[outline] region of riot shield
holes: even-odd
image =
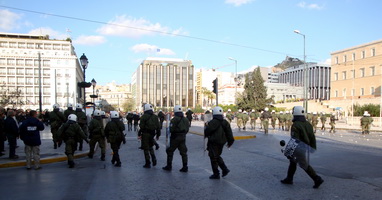
[[[305,170],[307,169],[309,165],[309,161],[310,153],[314,153],[316,151],[313,148],[301,141],[297,139],[293,138],[291,138],[285,147],[282,151],[285,156],[289,159],[290,159],[299,164],[299,166]],[[281,143],[280,141],[280,145],[283,146]]]
[[[170,139],[171,135],[170,128],[171,124],[170,123],[170,114],[166,114],[166,147],[168,148],[170,145]]]

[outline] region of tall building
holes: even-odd
[[[53,104],[57,103],[64,107],[68,103],[76,103],[80,101],[81,95],[80,89],[77,86],[77,82],[83,81],[83,72],[71,42],[60,40],[50,40],[48,36],[42,36],[26,34],[0,33],[0,86],[2,92],[18,92],[19,96],[15,106],[19,108],[26,108],[37,109],[39,106],[39,82],[41,79],[42,91],[42,99],[43,109],[51,109]],[[41,77],[39,77],[39,66],[41,66]]]
[[[166,108],[168,109],[176,105],[180,105],[185,108],[195,106],[194,72],[194,67],[191,61],[187,60],[170,58],[153,58],[149,57],[141,63],[132,76],[132,90],[133,96],[137,105],[137,110],[142,110],[142,105],[149,103],[158,108]]]
[[[341,99],[365,99],[379,97],[381,96],[382,72],[382,40],[372,42],[368,43],[345,49],[331,53],[332,70],[331,74],[332,74],[331,84],[332,88],[331,93],[332,99],[338,100]]]
[[[307,78],[308,76],[307,93],[308,99],[317,99],[326,100],[330,99],[330,88],[331,90],[330,81],[330,77],[331,69],[330,65],[325,64],[311,63],[307,63]],[[288,83],[293,86],[297,86],[304,87],[304,81],[303,77],[304,71],[304,64],[286,68],[285,71],[279,73],[279,83]]]
[[[275,101],[273,102],[278,102],[282,101],[285,102],[289,100],[291,100],[295,101],[301,99],[303,99],[303,87],[290,85],[289,83],[271,83],[267,82],[269,83],[264,83],[264,84],[267,89],[267,98],[271,98]]]

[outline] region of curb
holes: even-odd
[[[65,161],[67,160],[67,157],[65,156],[61,156],[63,157],[57,157],[42,159],[40,160],[40,164],[46,164]],[[0,164],[0,168],[4,168],[17,167],[26,166],[26,161],[19,161],[17,162],[12,162],[8,163]],[[74,158],[82,158],[87,156],[88,154],[88,152],[85,153],[77,154],[74,155]]]
[[[234,139],[237,140],[251,139],[256,138],[256,135],[249,135],[247,136],[234,136]],[[205,135],[203,134],[198,132],[190,131],[188,132],[196,135],[203,136]]]

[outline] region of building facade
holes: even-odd
[[[303,99],[303,87],[290,85],[289,83],[264,83],[264,84],[267,89],[267,98],[272,98],[275,103],[278,102],[286,102],[290,100],[294,101],[298,100]]]
[[[0,82],[2,92],[14,93],[16,91],[19,95],[15,106],[14,102],[12,105],[18,108],[25,108],[38,109],[40,100],[39,97],[39,86],[41,80],[42,100],[43,109],[51,109],[53,104],[57,103],[64,107],[69,103],[76,103],[80,101],[81,97],[81,91],[77,86],[77,82],[83,82],[83,73],[73,46],[70,41],[56,40],[50,40],[48,36],[43,36],[24,34],[0,33]],[[41,66],[41,78],[39,75],[39,66]]]
[[[338,100],[343,99],[366,99],[370,98],[381,97],[382,73],[382,40],[372,42],[349,48],[331,53],[332,73],[331,71],[332,76],[331,83],[332,89],[331,93],[332,99]]]
[[[310,63],[306,63],[308,83],[307,86],[307,93],[308,99],[315,99],[326,100],[330,99],[331,81],[330,82],[331,72],[331,66],[326,64]],[[287,68],[285,71],[279,73],[279,83],[287,83],[292,86],[296,86],[303,87],[304,85],[304,64],[300,65]]]
[[[195,106],[194,66],[190,60],[177,59],[171,58],[148,58],[142,62],[132,76],[132,88],[133,96],[137,105],[137,110],[142,110],[142,105],[149,103],[158,108],[164,108],[169,109],[176,105],[180,105],[185,108]]]

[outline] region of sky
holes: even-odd
[[[308,62],[330,63],[331,52],[382,39],[382,11],[382,1],[378,0],[138,0],[116,0],[112,1],[100,0],[65,1],[27,0],[0,0],[0,32],[41,34],[50,35],[51,39],[64,39],[71,36],[78,58],[84,53],[90,61],[85,75],[89,81],[93,78],[102,85],[115,80],[118,84],[130,83],[132,74],[146,57],[182,58],[191,60],[196,68],[217,68],[223,66],[220,71],[235,72],[235,66],[228,56],[237,60],[237,72],[243,71],[253,66],[269,67],[281,62],[288,56],[303,59],[303,37],[293,32],[297,29],[306,36],[306,54]]]

